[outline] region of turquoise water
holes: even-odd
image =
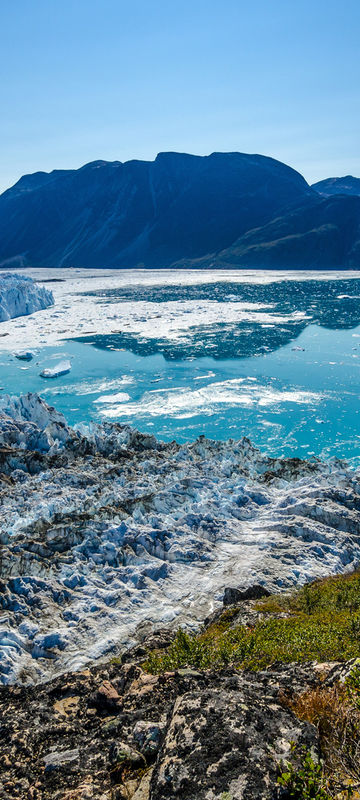
[[[331,456],[345,457],[355,464],[360,463],[359,395],[360,391],[360,285],[358,280],[333,281],[284,282],[268,286],[224,284],[205,286],[145,288],[146,298],[158,303],[160,319],[162,303],[191,297],[232,302],[243,300],[272,305],[271,313],[281,315],[277,323],[228,323],[188,328],[178,340],[167,339],[162,326],[161,337],[148,339],[121,331],[111,335],[65,342],[58,348],[41,348],[30,363],[20,362],[10,354],[0,354],[1,390],[16,394],[35,390],[65,414],[71,424],[92,419],[125,422],[165,440],[187,441],[203,433],[212,438],[226,439],[247,436],[264,451],[274,455]],[[65,358],[71,359],[72,369],[68,375],[52,380],[41,379],[39,371]],[[104,314],[111,305],[114,293],[97,293],[97,301],[104,302]],[[141,287],[131,289],[131,300],[143,299]],[[128,301],[127,290],[121,289],[115,296]]]

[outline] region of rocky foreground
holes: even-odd
[[[306,796],[302,794],[290,794],[277,781],[288,762],[294,761],[294,747],[310,753],[315,765],[321,754],[319,732],[315,726],[297,718],[289,706],[290,699],[321,686],[328,691],[350,672],[354,662],[342,663],[277,664],[258,672],[241,672],[233,668],[200,670],[185,668],[156,675],[145,672],[139,664],[146,650],[161,647],[169,642],[169,632],[160,631],[126,656],[124,664],[112,663],[64,675],[38,687],[3,687],[0,691],[1,724],[0,783],[0,800],[20,798],[24,800],[184,800],[266,800]],[[253,604],[242,603],[240,613],[246,620],[253,611]],[[321,797],[325,795],[310,794],[306,797]]]
[[[63,416],[44,403],[36,394],[17,398],[3,397],[0,402],[0,592],[1,614],[0,643],[0,682],[24,684],[51,678],[64,671],[80,669],[133,646],[159,626],[196,628],[209,613],[221,606],[224,587],[259,583],[273,590],[294,586],[313,578],[351,570],[360,560],[360,491],[358,475],[339,461],[327,462],[266,458],[246,440],[217,442],[201,438],[192,444],[163,443],[123,425],[95,425],[74,430],[68,427]]]

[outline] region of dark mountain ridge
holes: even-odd
[[[349,175],[342,177],[333,177],[318,182],[312,185],[312,188],[320,194],[324,196],[329,197],[334,195],[341,194],[360,196],[360,178]]]
[[[204,156],[168,152],[159,154],[154,161],[94,161],[76,170],[57,170],[26,175],[0,196],[0,264],[3,268],[11,266],[143,267],[194,266],[234,266],[303,268],[333,266],[360,267],[359,227],[360,223],[359,203],[356,198],[337,195],[333,204],[319,193],[319,183],[311,188],[300,174],[283,163],[262,155],[235,153],[214,153]]]
[[[242,236],[230,247],[216,255],[216,265],[225,267],[244,266],[260,268],[291,268],[295,269],[308,268],[318,269],[342,267],[347,268],[356,268],[360,266],[360,197],[338,195],[326,199],[318,197],[305,206],[293,209],[260,228],[249,231]]]
[[[154,161],[93,162],[77,170],[58,171],[25,176],[0,197],[0,259],[2,263],[16,259],[18,263],[53,266],[167,266],[182,258],[192,259],[227,247],[246,231],[267,223],[290,204],[304,202],[315,194],[300,174],[280,162],[263,156],[234,153],[217,153],[204,157],[173,153],[160,153]]]

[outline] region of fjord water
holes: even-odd
[[[61,346],[38,348],[33,361],[24,365],[10,354],[0,354],[2,391],[16,394],[35,390],[65,415],[71,424],[93,420],[126,422],[145,432],[151,432],[163,440],[193,441],[200,433],[216,439],[238,438],[246,434],[264,452],[274,455],[345,457],[354,465],[360,463],[359,397],[360,383],[360,280],[346,276],[340,280],[282,280],[272,283],[223,283],[219,274],[219,282],[152,286],[141,284],[126,286],[126,279],[116,288],[84,292],[91,302],[101,303],[103,314],[110,315],[114,303],[132,304],[133,310],[145,300],[157,305],[156,324],[151,336],[124,328],[111,333],[88,336],[62,342]],[[169,317],[169,307],[183,308],[190,301],[213,304],[215,300],[230,312],[223,321],[195,322],[193,309],[189,316],[189,323],[173,334]],[[40,371],[64,358],[71,359],[72,369],[68,375],[47,382],[39,376]],[[243,321],[233,321],[230,308],[240,303],[246,304],[247,312]]]

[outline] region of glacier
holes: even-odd
[[[35,683],[117,653],[140,641],[158,625],[195,627],[221,603],[225,587],[259,583],[277,592],[310,579],[353,569],[360,560],[360,476],[343,461],[268,457],[255,448],[248,439],[217,441],[202,437],[188,444],[164,443],[129,426],[109,423],[69,426],[64,416],[32,393],[19,397],[0,397],[0,544],[0,683]]]
[[[14,273],[0,273],[0,322],[4,322],[17,317],[28,315],[47,308],[54,305],[54,298],[53,293],[42,286],[40,286],[29,276],[21,275]]]

